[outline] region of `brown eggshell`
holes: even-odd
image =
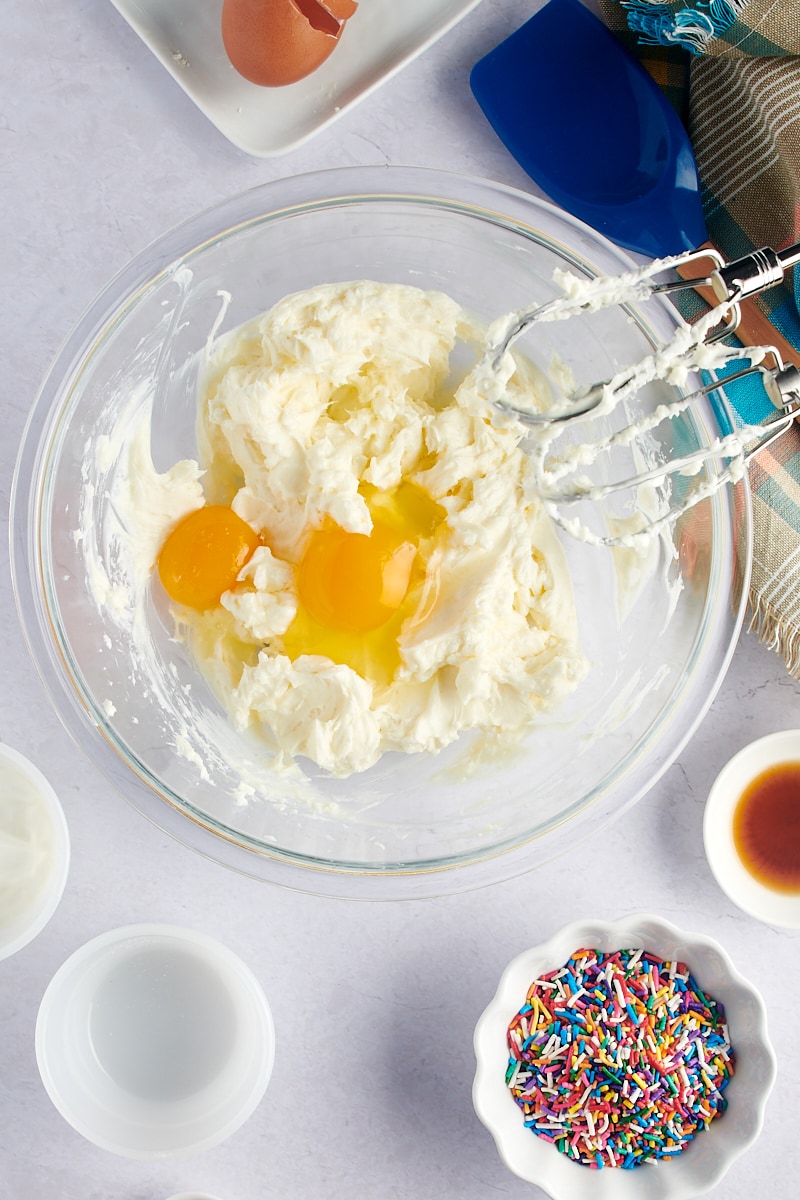
[[[313,72],[334,51],[346,23],[356,10],[355,0],[224,0],[221,21],[223,43],[231,63],[240,74],[253,83],[270,87],[281,86],[295,82]]]

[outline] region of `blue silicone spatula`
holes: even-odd
[[[473,66],[470,79],[473,94],[499,137],[526,172],[550,198],[619,245],[655,258],[697,248],[707,241],[698,176],[691,143],[677,113],[650,75],[595,15],[577,0],[550,0],[536,15]]]

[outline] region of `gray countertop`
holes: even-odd
[[[31,664],[19,632],[4,540],[0,624],[0,739],[29,756],[47,775],[64,802],[74,854],[64,901],[40,938],[0,966],[0,1197],[4,1200],[154,1200],[191,1188],[216,1193],[224,1200],[394,1198],[480,1200],[541,1194],[506,1171],[471,1107],[472,1029],[508,959],[574,918],[648,910],[717,938],[765,997],[780,1070],[762,1135],[712,1195],[743,1200],[762,1190],[784,1198],[796,1193],[800,1162],[796,1125],[800,1106],[800,1049],[795,988],[800,986],[800,936],[760,925],[733,907],[711,877],[702,849],[702,810],[709,786],[728,757],[752,738],[800,724],[800,684],[788,677],[781,659],[745,632],[712,709],[676,763],[633,811],[574,850],[568,874],[559,860],[513,882],[465,895],[395,904],[359,904],[288,893],[234,875],[177,844],[126,806],[62,730]],[[37,386],[64,335],[110,276],[163,230],[233,192],[280,176],[337,165],[397,163],[444,167],[535,190],[495,139],[471,99],[466,78],[472,63],[540,6],[533,0],[485,0],[442,40],[298,150],[270,159],[249,158],[221,136],[107,0],[5,0],[1,19],[4,66],[0,83],[0,201],[3,273],[1,483],[4,524],[18,439]],[[159,920],[204,929],[234,949],[257,972],[272,1005],[277,1031],[277,1064],[266,1097],[252,1118],[228,1141],[192,1161],[141,1163],[118,1158],[83,1141],[52,1108],[37,1075],[32,1042],[37,1005],[51,976],[68,954],[97,933],[117,925]]]

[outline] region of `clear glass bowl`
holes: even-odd
[[[589,275],[629,269],[629,257],[579,222],[527,194],[485,181],[418,168],[348,168],[281,180],[239,195],[192,219],[153,243],[110,283],[70,333],[35,401],[20,449],[12,496],[12,567],[19,614],[31,654],[59,715],[79,745],[137,809],[180,840],[223,864],[266,880],[316,893],[375,899],[441,894],[508,878],[548,859],[635,803],[673,760],[704,716],[727,667],[741,625],[744,588],[733,589],[736,538],[749,541],[749,497],[725,487],[674,534],[627,615],[618,605],[619,555],[565,537],[583,648],[593,667],[564,710],[544,719],[517,753],[467,775],[461,770],[467,737],[436,756],[387,754],[370,770],[341,781],[313,771],[299,783],[277,776],[257,739],[236,731],[154,603],[146,613],[153,651],[143,658],[109,607],[97,608],[88,582],[87,555],[104,553],[113,462],[100,468],[93,450],[99,435],[114,431],[133,398],[153,396],[153,458],[159,470],[196,453],[196,361],[221,313],[221,292],[231,295],[219,328],[222,333],[260,313],[286,294],[320,283],[363,278],[441,289],[485,321],[558,293],[551,274],[559,266]],[[539,328],[524,348],[544,368],[556,352],[585,380],[601,380],[670,336],[678,317],[662,299]],[[713,409],[704,399],[648,446],[650,460],[709,443],[718,431]],[[665,397],[661,384],[641,394],[630,416]],[[75,537],[81,509],[89,512],[92,547]],[[244,763],[257,794],[241,802]]]

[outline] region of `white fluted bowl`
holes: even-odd
[[[709,936],[682,930],[655,915],[641,913],[613,922],[588,919],[568,924],[543,943],[518,955],[503,972],[495,995],[477,1023],[474,1039],[477,1066],[473,1087],[474,1111],[493,1136],[501,1158],[513,1173],[544,1190],[553,1200],[690,1200],[717,1185],[733,1162],[753,1144],[763,1126],[765,1107],[776,1076],[776,1058],[768,1037],[765,1006],[757,989],[739,974],[724,949]],[[565,964],[575,951],[588,946],[608,953],[623,948],[642,948],[666,960],[685,962],[703,991],[724,1005],[736,1070],[726,1090],[727,1108],[676,1157],[628,1170],[610,1168],[594,1170],[572,1160],[524,1125],[523,1116],[505,1081],[508,1056],[506,1035],[509,1025],[525,1001],[530,984],[542,974]]]

